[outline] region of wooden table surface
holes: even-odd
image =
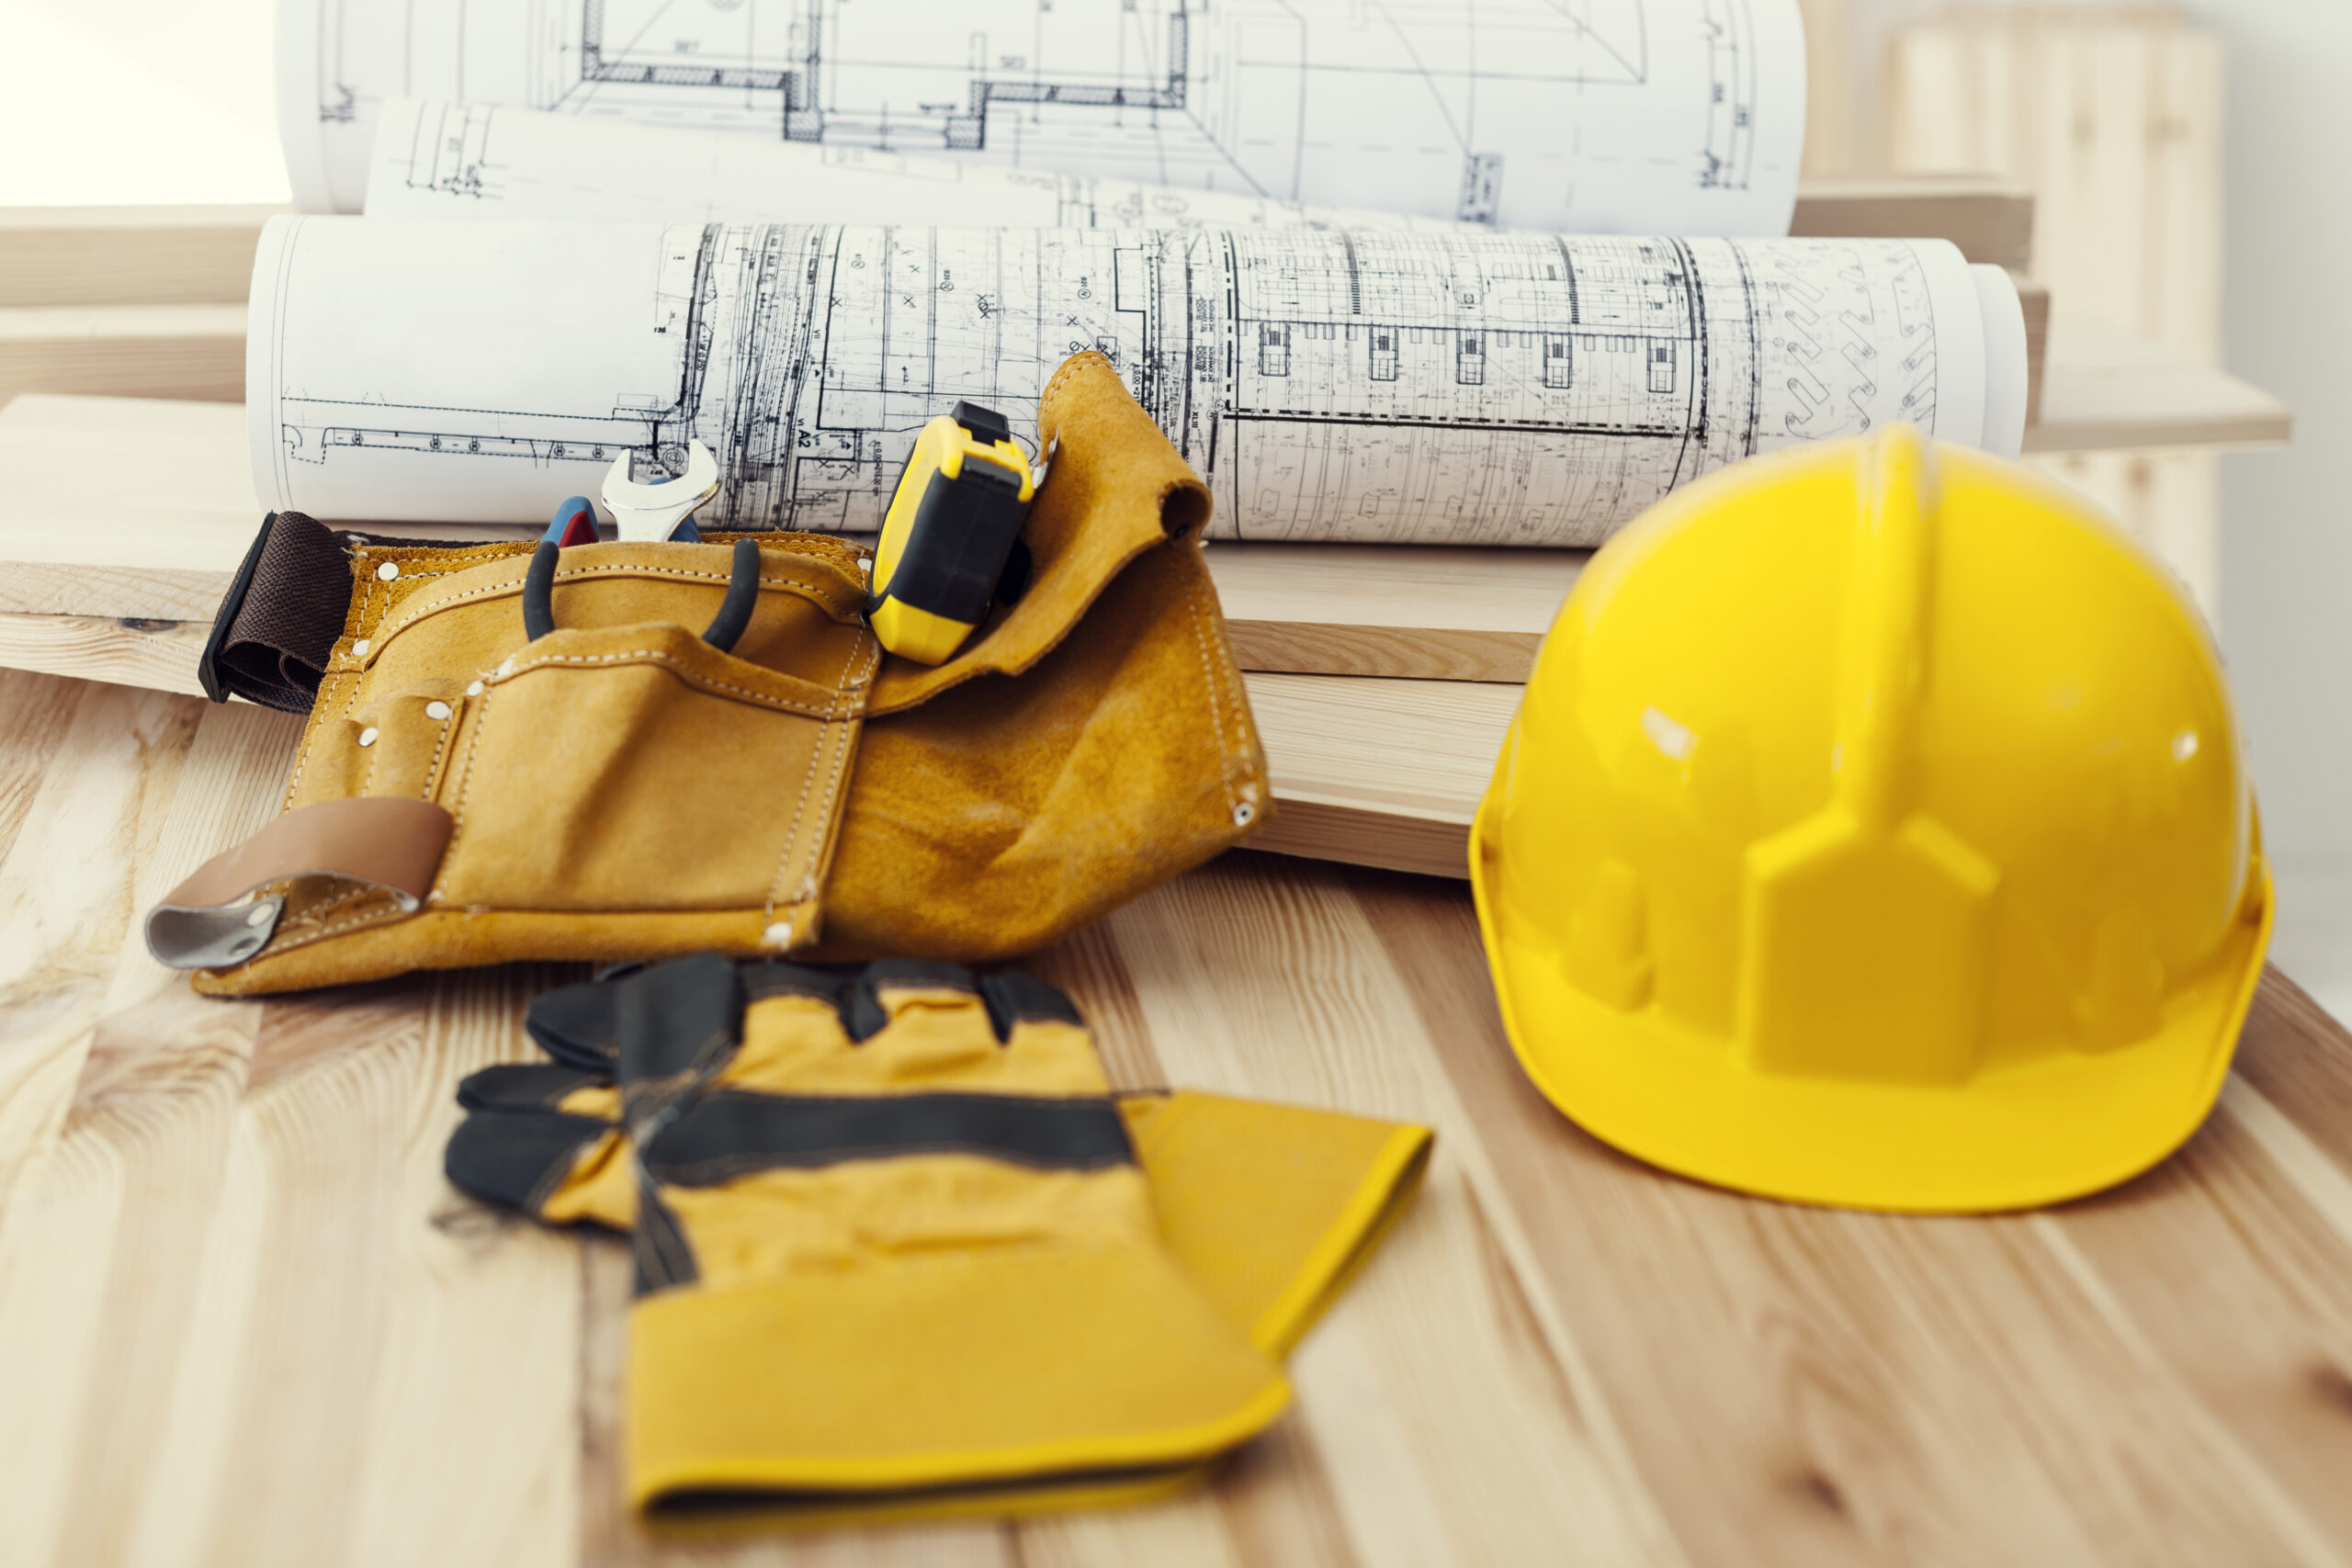
[[[1758,1202],[1655,1173],[1581,1134],[1528,1088],[1505,1048],[1462,885],[1241,852],[1167,886],[1036,959],[1095,1019],[1119,1079],[1215,1089],[1429,1122],[1441,1134],[1428,1187],[1371,1268],[1294,1359],[1295,1409],[1202,1495],[1147,1509],[687,1545],[650,1537],[616,1508],[614,1461],[626,1256],[490,1213],[451,1191],[439,1168],[460,1075],[530,1053],[518,1016],[555,967],[456,974],[257,1004],[200,1000],[143,954],[137,918],[181,874],[271,815],[297,722],[254,708],[9,671],[0,678],[0,1563],[28,1564],[593,1564],[1314,1565],[2352,1562],[2352,1041],[2280,976],[2265,984],[2218,1112],[2182,1154],[2124,1189],[2047,1213],[1985,1219],[1900,1219]]]

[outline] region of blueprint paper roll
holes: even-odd
[[[482,105],[392,97],[380,106],[366,183],[366,215],[396,219],[537,219],[727,222],[874,223],[936,227],[1450,229],[1473,225],[1371,209],[1326,207],[1260,197],[892,152]]]
[[[1804,46],[1798,0],[740,0],[726,6],[650,0],[279,0],[279,118],[295,199],[306,211],[359,211],[379,107],[388,97],[427,97],[727,131],[760,138],[1144,183],[1236,197],[1370,209],[1539,231],[1783,235],[1792,210],[1805,119]]]
[[[1749,455],[1905,420],[1963,446],[2000,437],[2022,387],[1989,390],[1985,299],[1960,252],[1944,241],[1644,239],[1450,231],[1004,230],[278,218],[264,231],[250,310],[247,405],[262,504],[329,519],[540,523],[563,495],[591,492],[617,451],[674,472],[689,439],[712,447],[725,477],[704,518],[721,526],[873,530],[920,426],[960,398],[1004,410],[1025,434],[1046,378],[1070,352],[1100,349],[1214,491],[1218,537],[1557,546],[1595,544],[1673,488]]]

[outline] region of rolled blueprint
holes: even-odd
[[[1101,350],[1215,493],[1219,537],[1507,545],[1592,545],[1676,486],[1754,453],[1907,420],[1947,440],[2014,453],[2021,429],[2026,370],[2022,321],[2005,273],[1971,266],[1944,241],[1575,238],[1487,231],[997,230],[277,218],[257,254],[248,339],[248,423],[261,502],[332,520],[543,522],[565,494],[590,493],[617,452],[640,455],[640,478],[679,469],[689,439],[710,446],[725,477],[704,517],[719,525],[872,531],[921,425],[963,398],[1003,411],[1025,432],[1046,378],[1071,352]]]
[[[396,98],[382,104],[367,177],[365,210],[368,217],[403,219],[571,218],[601,220],[842,223],[1050,228],[1334,228],[1417,231],[1470,226],[1371,209],[1321,207],[1268,197],[881,152],[481,105]]]
[[[1804,46],[1796,0],[279,0],[278,62],[280,129],[297,202],[308,211],[359,211],[379,107],[387,97],[429,97],[726,131],[777,141],[932,157],[1275,200],[1366,208],[1525,229],[1615,233],[1783,234],[1792,213],[1805,119]]]

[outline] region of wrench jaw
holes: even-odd
[[[688,517],[716,494],[720,476],[717,461],[706,446],[697,440],[690,442],[686,473],[679,478],[657,483],[637,483],[630,479],[630,453],[618,454],[605,477],[602,489],[603,501],[615,518],[618,540],[660,542],[671,539]]]

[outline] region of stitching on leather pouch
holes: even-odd
[[[825,786],[820,812],[828,818],[836,810],[846,778],[846,764],[851,748],[846,730],[856,716],[852,716],[831,727],[834,733],[832,773]],[[821,833],[818,844],[812,845],[811,868],[804,872],[801,888],[793,900],[796,908],[803,906],[818,896],[814,863],[821,855]],[[877,641],[866,647],[865,665],[853,683],[858,690],[865,690],[877,667],[881,650]]]
[[[1088,348],[1087,353],[1076,353],[1061,362],[1061,369],[1054,372],[1054,378],[1045,384],[1045,390],[1037,400],[1037,423],[1041,431],[1046,424],[1046,409],[1054,406],[1054,398],[1079,366],[1098,359],[1110,366],[1110,356]]]
[[[878,651],[878,646],[862,638],[845,660],[830,709],[824,716],[820,740],[804,780],[777,868],[772,876],[763,910],[763,924],[773,924],[778,892],[793,860],[812,784],[821,764],[826,743],[834,739],[843,697],[854,684],[862,687]],[[846,747],[842,744],[835,749],[835,780],[826,785],[829,798],[837,783]],[[867,656],[868,668],[862,672],[857,670],[861,656]]]
[[[453,862],[464,829],[473,769],[481,737],[486,728],[488,708],[497,688],[486,685],[469,738],[462,772],[458,797],[453,816],[451,830],[431,888],[426,893],[424,903],[438,904],[448,867]]]
[[[396,900],[382,908],[356,915],[346,920],[319,924],[325,915],[364,897],[387,893],[379,885],[360,884],[295,919],[281,924],[273,933],[272,940],[252,962],[294,951],[344,930],[376,920],[388,910],[404,916]],[[281,888],[292,886],[290,880],[267,885],[264,887]]]
[[[1235,784],[1235,752],[1227,737],[1223,705],[1219,699],[1216,672],[1211,660],[1198,593],[1198,583],[1188,575],[1185,590],[1193,633],[1202,662],[1212,711],[1212,720],[1218,740],[1222,768],[1221,781],[1227,799],[1228,818],[1239,804]]]
[[[680,680],[703,689],[734,694],[752,703],[821,718],[829,716],[839,703],[823,710],[695,673],[684,662],[659,649],[640,649],[628,652],[592,656],[581,655],[553,655],[515,666],[494,677],[494,683],[503,684],[529,671],[550,666],[582,666],[645,660],[671,668]]]
[[[372,638],[373,605],[379,584],[371,575],[365,580],[365,584],[359,626],[362,632]],[[356,700],[361,681],[356,677],[352,682],[342,717],[349,719],[356,706]],[[368,669],[364,657],[361,661],[361,673]]]
[[[1048,423],[1047,412],[1058,392],[1081,364],[1100,363],[1110,366],[1109,357],[1097,351],[1085,351],[1072,356],[1056,372],[1039,400],[1041,438],[1044,426]]]
[[[846,728],[856,719],[852,716],[828,727],[834,734],[832,771],[825,785],[820,808],[820,819],[828,819],[837,808],[846,776],[846,762],[851,749]],[[814,864],[820,856],[822,833],[812,846],[809,869],[804,871],[801,887],[794,897],[795,907],[803,906],[818,895]],[[865,665],[853,684],[863,691],[878,665],[880,648],[877,641],[867,647]]]
[[[283,929],[299,934],[323,923],[328,916],[360,898],[384,891],[379,885],[356,884],[343,893],[304,912],[296,919],[287,922]]]
[[[730,574],[658,568],[636,569],[582,569],[556,572],[555,583],[587,579],[619,578],[655,578],[671,581],[731,581]],[[520,592],[521,582],[486,584],[449,595],[405,616],[377,640],[386,645],[408,627],[445,609],[481,597],[504,595]],[[821,585],[789,577],[763,577],[759,580],[761,588],[797,589],[827,608],[846,615],[847,607],[837,604],[832,594]],[[414,575],[455,575],[418,573]]]
[[[465,716],[468,700],[461,695],[457,704],[451,705],[451,716],[442,724],[440,737],[423,787],[421,797],[428,802],[433,798],[439,777],[444,759],[451,739]]]
[[[397,903],[391,903],[379,909],[356,915],[346,919],[327,924],[314,932],[300,936],[281,946],[274,941],[261,956],[277,956],[293,952],[328,938],[341,931],[369,924],[389,923],[382,918],[388,913],[409,919],[409,912],[401,910]]]
[[[322,679],[320,697],[315,699],[311,721],[306,725],[303,740],[281,800],[281,812],[289,808],[304,774],[314,741],[324,723],[323,710],[330,694],[326,687],[328,682],[342,678],[338,673],[330,671]],[[363,595],[360,625],[364,627],[367,623],[366,608],[374,588],[371,581]],[[351,697],[356,700],[356,682],[355,679]],[[353,569],[356,579],[359,569],[356,561]],[[351,703],[346,701],[345,717]],[[364,560],[364,550],[359,557]]]

